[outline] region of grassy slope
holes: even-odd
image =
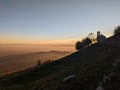
[[[23,71],[9,75],[0,78],[0,85],[1,89],[0,90],[18,90],[16,89],[23,90],[95,90],[95,89],[98,85],[98,84],[102,79],[103,75],[107,74],[111,71],[112,65],[112,63],[117,56],[120,55],[120,47],[117,47],[119,46],[115,44],[99,45],[95,44],[81,51],[78,51],[72,54],[57,61],[52,62],[44,65],[38,66],[40,67],[35,67],[31,69]],[[66,77],[72,74],[76,75],[76,79],[70,82],[64,83],[63,84],[62,79]],[[113,87],[115,87],[115,85],[111,85],[111,81],[110,83],[109,81],[106,87],[106,90],[114,90],[112,89],[107,89],[107,86],[110,85]],[[119,70],[120,72],[119,66],[116,71],[116,76],[119,77]],[[113,81],[114,81],[119,84],[116,77],[113,77]],[[111,48],[111,52],[109,52],[109,48]]]

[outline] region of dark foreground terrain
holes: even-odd
[[[120,90],[120,65],[119,60],[116,64],[114,60],[119,59],[120,53],[120,37],[118,36],[114,36],[109,38],[108,38],[106,42],[105,43],[101,45],[97,44],[92,45],[80,51],[78,51],[68,56],[52,62],[38,66],[31,68],[30,69],[4,76],[0,78],[0,90],[96,90],[96,89],[99,85],[100,82],[102,82],[102,87],[104,87],[104,90]],[[62,80],[71,75],[75,76],[71,79],[66,80]],[[109,75],[108,79],[102,78],[106,75],[107,76]],[[103,89],[98,89],[101,90]]]

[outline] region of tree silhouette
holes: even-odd
[[[87,46],[85,45],[89,46],[92,42],[90,38],[86,38],[84,41],[84,45]]]
[[[79,42],[77,42],[75,48],[76,46],[76,50],[80,50],[87,46],[89,46],[92,42],[93,41],[89,38],[85,38],[87,39],[83,39],[82,42],[77,41]]]
[[[115,27],[114,34],[114,35],[119,34],[120,34],[120,27],[119,25],[116,29]]]
[[[78,50],[82,49],[82,42],[78,42],[80,41],[76,42],[76,50]]]
[[[95,33],[89,33],[88,38],[93,42],[91,43],[95,43],[96,42],[96,38],[94,34]]]

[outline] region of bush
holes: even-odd
[[[41,60],[38,60],[37,62],[37,66],[40,66],[41,64]]]
[[[79,42],[77,42],[75,48],[76,46],[76,50],[80,50],[85,47],[90,45],[92,43],[91,39],[87,38],[85,39],[81,42],[77,41]]]
[[[86,38],[84,42],[84,46],[88,45],[86,46],[88,46],[92,43],[91,39],[87,38]]]
[[[78,50],[82,49],[82,43],[78,41],[76,44],[76,50]]]
[[[117,26],[119,27],[115,28],[114,32],[114,36],[115,35],[120,33],[120,26]]]

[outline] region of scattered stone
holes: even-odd
[[[105,84],[106,80],[108,80],[111,78],[109,76],[105,75],[103,77],[103,81]]]
[[[98,88],[97,86],[96,90],[104,90],[103,85],[104,84],[105,84],[107,80],[111,80],[111,78],[114,74],[114,71],[117,65],[120,61],[120,56],[118,56],[118,58],[114,60],[114,62],[112,64],[113,68],[112,68],[110,73],[106,75],[103,76],[103,81],[100,82]],[[108,88],[111,88],[111,86],[108,86]],[[110,50],[109,49],[109,51],[110,51]],[[119,85],[119,84],[118,83],[118,85]]]
[[[74,75],[70,75],[68,76],[62,80],[64,82],[72,80],[73,80],[77,77]]]
[[[104,84],[100,82],[99,85],[100,86]]]
[[[99,85],[96,89],[97,90],[104,90],[103,86]]]
[[[111,73],[108,74],[110,77],[114,75],[114,72],[112,70]]]

